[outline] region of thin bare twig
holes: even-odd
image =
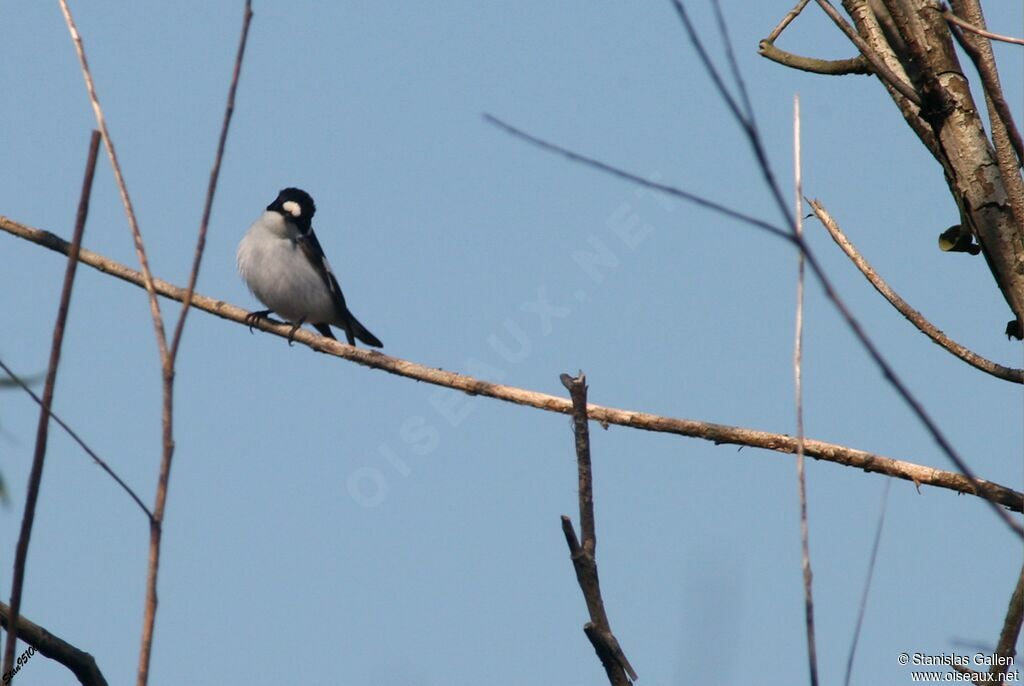
[[[850,686],[850,679],[853,674],[853,659],[857,653],[857,644],[860,640],[860,629],[864,623],[864,613],[867,609],[867,595],[871,589],[871,578],[874,574],[874,568],[879,558],[879,549],[882,543],[882,528],[886,522],[886,510],[889,503],[889,487],[893,481],[887,481],[882,490],[882,507],[879,511],[879,522],[874,529],[874,542],[871,546],[871,555],[867,562],[867,576],[864,581],[864,589],[860,595],[860,606],[857,610],[857,621],[853,629],[853,641],[850,645],[850,653],[846,659],[846,678],[843,682],[846,686]]]
[[[562,155],[571,161],[575,161],[636,184],[663,192],[669,195],[683,199],[708,209],[756,227],[792,243],[792,237],[788,231],[780,227],[681,189],[653,181],[573,151],[530,134],[486,112],[482,117],[485,121],[514,136],[546,150]]]
[[[748,106],[746,112],[741,112],[731,93],[725,86],[714,63],[710,58],[698,31],[691,21],[682,0],[672,0],[678,16],[685,29],[688,39],[696,51],[706,71],[710,76],[722,100],[726,103],[734,118],[743,131],[758,163],[758,167],[781,215],[790,228],[796,220],[789,214],[789,207],[780,190],[760,137],[757,133],[753,110]],[[734,67],[734,79],[743,101],[749,104],[749,96],[738,67]],[[790,231],[785,231],[785,235],[792,242]],[[728,41],[728,34],[723,31],[723,40]],[[722,18],[719,27],[724,27],[726,23]]]
[[[774,42],[789,25],[804,9],[810,0],[798,0],[797,4],[788,12],[770,33],[765,40],[769,42]]]
[[[715,18],[717,27],[726,55],[732,77],[737,86],[743,106],[743,110],[747,121],[753,121],[754,117],[753,107],[733,49],[727,23],[721,8],[720,0],[712,0],[711,4]]]
[[[151,314],[161,361],[167,358],[167,340],[162,316],[156,294],[153,288],[152,277],[142,237],[113,143],[108,131],[103,111],[98,98],[81,37],[66,0],[60,0],[60,5],[78,57],[90,100],[112,167],[115,179],[126,213],[149,299]]]
[[[1019,384],[1024,383],[1024,370],[1006,367],[985,358],[952,340],[898,295],[877,273],[849,240],[837,223],[817,199],[808,201],[816,216],[836,243],[874,287],[887,301],[920,331],[950,353],[979,370],[1001,379]]]
[[[886,516],[887,506],[891,481],[886,481],[883,490],[882,500],[872,548],[870,555],[867,573],[861,598],[851,646],[847,661],[844,685],[849,686],[851,681],[853,665],[865,614],[868,597],[877,560],[877,554],[880,547],[880,541]]]
[[[947,9],[942,14],[946,21],[972,33],[982,36],[988,39],[1024,46],[1024,39],[995,33],[986,30],[978,27],[959,17],[955,14]]]
[[[51,633],[42,627],[21,616],[18,620],[18,635],[23,641],[37,650],[40,654],[65,666],[74,674],[83,686],[107,686],[107,682],[98,667],[92,655],[77,648]],[[8,629],[11,625],[11,608],[0,602],[0,625]]]
[[[72,240],[69,251],[60,300],[53,332],[49,361],[44,383],[33,458],[29,477],[22,521],[14,561],[10,600],[10,628],[7,635],[3,655],[2,670],[5,674],[13,668],[18,630],[18,617],[20,610],[25,568],[46,452],[50,410],[54,396],[56,379],[75,276],[78,266],[81,241],[87,217],[100,139],[99,132],[93,131],[90,138],[87,160]]]
[[[681,0],[672,0],[676,12],[680,19],[687,28],[688,33],[701,61],[721,96],[723,101],[732,113],[735,119],[744,125],[748,123],[745,113],[741,110],[730,90],[725,86],[724,82],[696,32],[691,22],[685,6]]]
[[[235,61],[214,162],[210,175],[194,256],[193,263],[179,317],[174,331],[170,348],[170,354],[172,361],[176,360],[186,318],[189,311],[204,251],[207,232],[229,129],[235,106],[235,99],[252,16],[251,0],[246,0],[240,38]]]
[[[805,254],[801,249],[798,253],[796,318],[793,362],[797,440],[796,460],[800,521],[801,557],[804,596],[805,622],[809,672],[811,686],[819,684],[814,617],[813,586],[813,575],[809,547],[809,534],[804,449],[805,438],[802,389],[802,358],[805,272]],[[795,209],[796,222],[794,228],[795,235],[802,240],[803,232],[801,143],[799,95],[795,95],[793,125]]]
[[[148,520],[152,518],[152,513],[133,490],[127,485],[99,455],[86,444],[82,438],[51,409],[49,413],[50,418],[58,424],[97,464],[101,468],[129,495],[145,514]],[[43,402],[32,390],[25,381],[14,373],[1,359],[0,367],[16,385],[22,388],[38,405],[42,406]]]
[[[582,544],[578,541],[569,516],[561,516],[562,527],[578,582],[588,608],[590,620],[584,627],[584,631],[600,659],[612,686],[626,686],[637,679],[637,675],[622,650],[611,629],[601,594],[596,561],[596,532],[593,502],[592,471],[588,422],[587,388],[585,375],[581,371],[576,378],[564,373],[559,378],[571,395],[575,445],[578,465],[580,525],[583,538]]]
[[[137,679],[137,686],[146,686],[148,680],[156,613],[158,604],[157,589],[161,550],[162,532],[169,480],[174,452],[173,425],[173,404],[175,364],[187,315],[191,304],[205,246],[205,240],[230,123],[234,108],[234,102],[252,16],[251,0],[245,0],[242,25],[217,148],[209,182],[189,280],[182,299],[182,308],[173,335],[173,341],[163,357],[163,405],[162,418],[163,448],[155,499],[154,514],[150,524],[150,538],[145,603]]]
[[[318,352],[345,359],[369,368],[470,394],[493,398],[546,411],[571,414],[572,404],[563,398],[516,387],[495,383],[382,354],[378,351],[352,347],[301,329],[295,332],[294,340]],[[1015,512],[1024,512],[1024,494],[1004,486],[976,478],[972,480],[961,474],[890,458],[840,445],[806,439],[805,454],[813,458],[926,485],[977,496]],[[796,441],[791,436],[688,419],[675,418],[591,404],[587,411],[591,420],[643,430],[669,433],[711,441],[717,444],[736,444],[791,454],[796,452]],[[26,226],[0,215],[0,229],[62,254],[67,254],[68,243],[52,233]],[[79,260],[105,274],[140,287],[144,284],[141,274],[127,266],[83,248]],[[197,293],[193,299],[193,307],[245,326],[248,310]],[[291,325],[266,318],[253,327],[285,339],[289,336]],[[184,298],[185,289],[156,278],[153,285],[159,295],[179,301]]]

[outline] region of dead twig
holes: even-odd
[[[795,220],[789,213],[789,208],[780,190],[761,138],[757,132],[757,125],[746,87],[734,59],[728,57],[732,52],[730,44],[727,49],[727,57],[730,63],[736,87],[745,106],[743,111],[740,110],[732,93],[726,86],[701,39],[700,34],[692,22],[682,0],[672,0],[676,13],[684,27],[688,38],[722,99],[743,131],[757,162],[765,182],[781,214],[785,218],[787,226],[792,227]],[[720,32],[723,40],[727,45],[731,43],[726,30],[727,23],[722,16],[716,0],[714,4]],[[784,238],[796,244],[800,239],[791,235],[791,229],[783,232]]]
[[[867,601],[875,567],[884,524],[886,517],[887,505],[891,481],[886,481],[883,490],[882,500],[872,548],[869,559],[868,568],[859,606],[857,619],[855,623],[854,632],[845,672],[844,686],[849,686],[851,681],[853,664],[866,610]]]
[[[65,666],[75,675],[82,686],[107,686],[107,682],[98,667],[92,655],[79,649],[22,616],[18,618],[18,635],[23,641],[37,650],[40,654]],[[11,625],[11,608],[0,602],[0,625],[9,629]]]
[[[819,684],[815,631],[813,592],[813,577],[809,546],[809,534],[804,449],[805,440],[802,385],[802,356],[805,272],[805,254],[801,249],[798,253],[796,316],[793,359],[795,406],[797,438],[796,464],[800,520],[801,559],[805,614],[805,629],[808,652],[809,675],[811,686]],[[795,235],[802,240],[803,230],[801,148],[799,96],[794,96],[794,119],[793,124],[795,211],[796,222],[794,228]]]
[[[988,39],[1024,46],[1024,39],[995,33],[986,30],[978,27],[959,17],[948,9],[941,12],[943,17],[948,22],[957,26],[960,28]]]
[[[295,341],[315,351],[345,359],[369,368],[474,395],[483,396],[551,412],[572,414],[572,403],[563,398],[507,385],[495,383],[386,355],[374,350],[352,347],[300,328],[294,335]],[[918,464],[890,458],[840,445],[805,439],[805,454],[813,458],[913,482],[916,486],[927,485],[976,496],[1014,512],[1024,512],[1024,494],[996,483]],[[734,444],[793,454],[796,450],[796,440],[788,435],[589,404],[588,413],[592,420],[641,430],[669,433],[711,441],[717,444]],[[0,229],[62,254],[67,254],[69,243],[52,233],[26,226],[0,215]],[[139,287],[143,287],[143,278],[139,271],[83,248],[79,260],[104,273]],[[196,293],[192,306],[224,319],[247,326],[248,310]],[[253,327],[285,339],[289,336],[291,325],[266,318]],[[159,295],[179,301],[184,298],[185,289],[155,278],[154,287]]]
[[[834,219],[817,199],[808,201],[816,216],[825,227],[835,242],[881,295],[898,311],[920,331],[950,353],[979,370],[1001,379],[1015,383],[1024,384],[1024,370],[1006,367],[986,359],[951,339],[899,296],[871,266],[850,241]]]
[[[81,437],[56,414],[51,410],[49,414],[50,418],[58,424],[97,464],[101,468],[129,495],[145,514],[148,520],[152,518],[152,513],[133,490],[128,486],[98,454],[87,445]],[[23,379],[17,375],[0,359],[0,367],[16,385],[23,389],[41,408],[44,402],[32,390]]]
[[[207,232],[229,129],[235,106],[235,99],[248,36],[249,28],[253,14],[251,7],[251,0],[246,0],[240,39],[237,51],[214,162],[211,171],[199,229],[193,262],[180,313],[172,338],[170,353],[172,361],[176,360],[181,338],[197,280],[204,251]]]
[[[810,0],[798,0],[797,4],[785,15],[770,33],[765,40],[773,43],[781,34],[796,18],[809,3]]]
[[[509,134],[546,150],[563,156],[572,161],[580,163],[633,183],[680,198],[758,228],[792,243],[792,238],[788,231],[778,226],[678,188],[651,180],[613,166],[596,159],[573,151],[530,134],[490,114],[485,113],[482,119]]]
[[[578,582],[588,608],[590,620],[584,627],[584,631],[600,659],[612,686],[627,686],[638,678],[611,630],[601,594],[596,561],[596,532],[593,501],[592,471],[588,424],[587,388],[585,375],[581,372],[576,378],[564,373],[559,378],[570,394],[572,403],[573,422],[579,477],[579,504],[582,544],[578,541],[569,516],[561,516],[562,527]]]
[[[99,132],[93,131],[91,135],[89,149],[73,235],[69,250],[62,290],[52,337],[50,356],[44,383],[33,458],[27,488],[26,498],[19,536],[17,543],[13,569],[10,600],[10,628],[7,635],[3,654],[2,671],[6,673],[12,669],[18,633],[18,617],[20,610],[25,568],[46,452],[49,422],[66,323],[79,256],[81,241],[87,217],[100,139]]]
[[[152,281],[152,277],[143,240],[114,146],[107,127],[105,117],[99,101],[81,37],[66,0],[60,0],[61,9],[77,54],[92,108],[105,145],[126,214],[149,299],[151,313],[161,360],[167,360],[167,342],[163,320]]]

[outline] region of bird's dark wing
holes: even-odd
[[[383,347],[381,341],[362,325],[347,308],[343,294],[314,232],[310,229],[307,233],[300,236],[297,240],[298,244],[304,255],[314,267],[329,290],[339,317],[340,321],[327,323],[311,322],[323,335],[333,338],[330,332],[329,323],[344,328],[348,343],[354,346],[356,337],[372,347]]]
[[[344,297],[337,280],[332,271],[320,244],[314,232],[310,230],[296,240],[304,255],[317,271],[330,293],[339,313],[346,319],[350,316],[348,312]]]

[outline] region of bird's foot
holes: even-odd
[[[251,334],[253,328],[259,320],[266,319],[272,311],[268,309],[266,310],[252,312],[246,316],[245,321],[249,328]]]
[[[297,330],[302,326],[305,321],[305,318],[303,318],[294,323],[289,332],[288,338],[288,342],[289,346],[293,346],[294,342],[294,336]]]

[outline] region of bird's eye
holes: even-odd
[[[302,214],[300,205],[294,201],[287,201],[282,204],[282,209],[288,213],[292,216],[298,218]]]

